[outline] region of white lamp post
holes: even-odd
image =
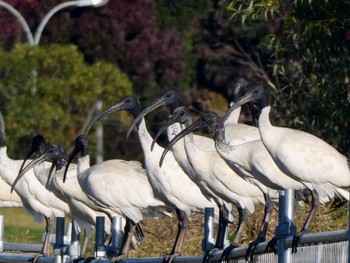
[[[10,5],[0,0],[0,5],[6,9],[16,17],[25,31],[28,42],[30,45],[34,46],[38,45],[40,40],[41,34],[45,26],[51,17],[60,10],[67,7],[73,6],[82,7],[89,6],[98,7],[107,4],[109,0],[84,0],[70,1],[59,4],[49,11],[42,20],[36,30],[34,38],[27,23],[21,14],[14,8]]]
[[[110,0],[82,0],[70,1],[59,4],[49,11],[42,20],[37,28],[35,32],[35,36],[34,37],[26,21],[22,15],[14,8],[10,5],[0,0],[0,5],[6,9],[10,12],[17,18],[20,23],[26,34],[27,39],[28,43],[32,46],[37,46],[39,43],[43,29],[48,22],[51,17],[60,10],[64,8],[72,6],[81,7],[91,6],[95,7],[99,7],[108,3]],[[103,161],[102,152],[102,145],[103,129],[102,124],[98,130],[97,147],[99,152],[97,161],[99,162]],[[36,87],[35,83],[32,89],[32,93],[35,94],[36,92]],[[37,73],[35,70],[32,72],[35,82]],[[102,101],[98,101],[98,105],[102,106]]]

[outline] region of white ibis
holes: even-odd
[[[260,140],[260,135],[257,127],[249,125],[242,123],[238,123],[241,111],[241,107],[236,107],[236,109],[228,113],[225,117],[224,125],[225,129],[225,141],[231,145],[236,145],[244,142],[256,140]],[[238,78],[233,84],[233,85],[229,83],[226,91],[226,95],[229,102],[235,99],[239,98],[247,91],[248,87],[248,82],[242,78]],[[252,106],[248,103],[249,108],[253,115],[253,111]],[[252,115],[253,123],[255,125],[255,116]],[[230,107],[234,104],[230,103]]]
[[[160,146],[156,144],[152,152],[150,148],[153,139],[147,129],[144,118],[137,124],[138,134],[144,155],[146,172],[150,183],[156,196],[160,199],[168,206],[175,210],[179,221],[177,236],[173,247],[171,253],[165,260],[171,262],[175,256],[181,253],[188,224],[188,219],[192,212],[197,211],[203,211],[205,207],[216,207],[215,203],[204,197],[197,185],[193,183],[180,167],[171,153],[169,157],[162,167],[159,166],[159,159],[164,149]],[[142,110],[141,106],[134,96],[128,96],[123,98],[118,102],[101,113],[94,119],[87,129],[87,132],[94,123],[110,113],[120,110],[128,110],[135,119]]]
[[[47,147],[43,135],[35,135],[32,140],[32,144],[27,156],[28,158],[32,153],[36,153],[36,158],[20,170],[18,178],[19,178],[29,170],[33,169],[37,177],[41,178],[41,183],[46,186],[49,190],[54,192],[56,196],[62,196],[66,201],[69,206],[73,220],[75,228],[78,233],[84,232],[84,238],[81,251],[81,256],[83,256],[86,250],[87,240],[91,235],[96,223],[96,216],[105,216],[105,231],[107,235],[111,235],[111,215],[101,212],[99,207],[89,199],[80,186],[78,181],[76,164],[69,166],[67,179],[67,183],[63,184],[63,173],[61,169],[65,168],[66,156],[66,152],[63,147],[53,146]],[[51,179],[52,168],[51,170],[42,165],[46,160],[51,160],[56,168],[55,176]]]
[[[215,199],[216,202],[219,202],[217,198],[209,188],[202,182],[198,180],[197,176],[195,172],[191,166],[187,158],[184,148],[183,139],[171,149],[175,158],[179,165],[183,170],[190,178],[194,183],[196,183],[202,192],[203,195],[210,199]],[[130,126],[127,133],[128,138],[132,130],[142,118],[159,107],[163,105],[169,105],[171,113],[178,107],[180,106],[180,99],[178,95],[174,90],[170,90],[155,100],[151,105],[147,107],[138,114],[135,118],[133,122]],[[202,136],[196,136],[195,139],[200,147],[207,148],[213,148],[214,144],[212,140],[206,137]],[[181,131],[181,126],[177,123],[176,123],[168,127],[167,132],[169,142],[175,135]],[[151,149],[152,151],[155,144],[156,140],[160,134],[158,133],[152,142]]]
[[[233,146],[225,142],[225,134],[223,121],[221,117],[214,112],[207,112],[201,114],[200,118],[195,122],[184,130],[188,130],[188,132],[203,129],[208,130],[215,140],[215,146],[217,151],[220,155],[230,167],[232,169],[238,173],[242,178],[255,185],[263,192],[267,204],[271,202],[269,197],[271,190],[283,190],[287,188],[297,190],[305,189],[305,186],[301,183],[284,174],[276,165],[264,146],[261,140],[250,141]],[[259,243],[265,241],[267,229],[272,209],[272,205],[266,205],[265,214],[257,239],[249,244],[246,255],[246,260],[250,254],[252,258],[256,245]],[[186,109],[181,109],[179,108],[176,114],[188,116]],[[243,169],[248,173],[241,173],[239,169]]]
[[[184,138],[185,148],[188,158],[194,170],[214,193],[221,197],[227,202],[235,204],[239,211],[246,209],[250,212],[254,212],[255,204],[260,203],[264,203],[264,196],[259,188],[243,179],[237,174],[237,171],[233,171],[220,156],[215,149],[208,149],[204,150],[199,148],[193,140],[192,127],[190,124],[192,121],[188,110],[184,107],[178,107],[168,119],[168,121],[165,125],[167,126],[175,122],[179,122],[185,127],[167,146],[160,160],[161,165],[170,148],[182,138]],[[225,254],[228,252],[237,245],[240,233],[243,225],[239,225],[235,239],[231,246],[225,250]],[[266,207],[270,208],[269,198],[266,201]],[[243,219],[239,220],[241,224]]]
[[[242,105],[247,102],[258,101],[260,109],[259,122],[259,130],[262,142],[270,154],[277,166],[286,174],[292,178],[302,183],[310,189],[312,194],[312,208],[309,215],[300,232],[294,236],[292,252],[296,252],[297,244],[303,234],[308,231],[310,225],[313,217],[319,204],[319,191],[327,192],[332,199],[336,193],[344,196],[343,197],[349,200],[347,189],[349,189],[350,183],[350,163],[349,159],[334,148],[321,139],[311,134],[299,130],[283,127],[273,126],[270,121],[269,116],[271,108],[264,85],[258,85],[246,92],[243,97],[239,99],[229,111]]]
[[[171,149],[173,154],[179,165],[194,183],[198,185],[202,192],[206,197],[214,200],[218,206],[220,212],[219,227],[215,247],[215,249],[223,249],[224,236],[228,220],[228,210],[232,209],[230,202],[226,202],[222,198],[212,191],[207,182],[201,178],[192,167],[185,150],[183,138],[171,147]],[[169,105],[171,114],[179,107],[181,103],[179,95],[175,91],[171,90],[166,92],[155,100],[151,105],[146,108],[135,118],[128,131],[128,135],[129,135],[134,126],[143,118],[152,111],[164,105]],[[164,129],[160,129],[156,135],[152,143],[151,150],[153,150],[156,140],[163,130],[167,127],[167,132],[168,140],[171,141],[181,130],[180,124],[176,122],[172,122],[165,126]],[[213,140],[204,136],[194,135],[193,137],[196,145],[202,150],[215,152],[215,148]],[[243,141],[251,138],[250,135],[260,138],[257,128],[255,128],[243,133],[241,133]],[[237,125],[240,110],[236,110],[231,116],[231,120],[226,124],[232,126]],[[243,80],[237,84],[245,87],[248,85]],[[242,223],[243,212],[239,207],[240,221]],[[233,93],[241,91],[235,88]],[[237,126],[235,130],[240,130]],[[237,133],[235,138],[239,137]],[[250,132],[252,130],[255,132]]]
[[[108,160],[89,167],[88,141],[86,136],[80,135],[75,139],[75,146],[69,158],[68,165],[76,154],[81,152],[81,156],[78,161],[78,176],[81,187],[90,199],[94,201],[101,208],[109,209],[115,213],[120,215],[125,218],[130,229],[124,235],[124,240],[122,245],[123,249],[119,255],[112,260],[115,260],[128,256],[131,239],[135,233],[140,240],[140,235],[144,236],[138,224],[147,216],[153,215],[163,210],[169,210],[163,202],[154,196],[153,190],[149,182],[145,171],[140,162],[134,161],[127,161],[119,159]]]
[[[12,186],[11,191],[14,189],[15,191],[20,197],[24,207],[28,213],[32,215],[35,220],[42,221],[43,216],[46,221],[46,233],[45,238],[41,252],[33,258],[33,261],[37,261],[38,257],[48,255],[48,243],[53,224],[54,217],[63,217],[70,212],[67,204],[58,198],[51,192],[46,189],[36,178],[32,169],[18,181],[18,182],[14,188]],[[0,133],[0,175],[9,185],[13,184],[17,176],[23,161],[21,160],[13,160],[7,156],[7,149],[4,138],[4,126],[2,122]]]
[[[33,167],[34,173],[36,177],[41,183],[43,185],[49,190],[55,194],[58,198],[65,202],[66,202],[66,198],[60,189],[56,185],[52,184],[52,181],[48,179],[49,172],[52,167],[52,162],[41,162],[40,165],[36,165]],[[44,138],[41,134],[33,136],[31,145],[28,151],[27,155],[23,161],[19,172],[17,177],[12,186],[13,188],[17,183],[17,182],[22,176],[22,171],[26,162],[30,156],[35,153],[36,157],[40,156],[44,152],[46,148],[46,142]]]

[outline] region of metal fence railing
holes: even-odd
[[[279,255],[270,252],[266,253],[267,242],[258,244],[255,250],[253,262],[266,263],[350,263],[349,255],[349,229],[343,230],[324,232],[304,234],[300,240],[297,254],[291,254],[292,236],[290,232],[293,228],[293,224],[290,219],[293,211],[291,211],[293,192],[288,190],[280,194],[279,217],[279,224],[276,228],[276,234],[279,237],[278,246]],[[39,258],[38,262],[43,262],[68,263],[78,258],[80,249],[78,237],[74,231],[72,224],[68,224],[66,232],[64,232],[65,225],[64,218],[57,218],[56,233],[51,240],[54,246],[54,257],[43,257]],[[27,262],[32,256],[27,254],[39,252],[41,248],[41,244],[24,244],[8,243],[3,241],[4,228],[2,215],[0,218],[0,262],[16,262],[20,263]],[[104,217],[98,217],[96,227],[96,240],[94,256],[96,258],[90,262],[109,262],[112,260],[105,255],[107,250],[119,251],[121,236],[121,229],[120,218],[114,218],[113,222],[112,237],[112,247],[106,248],[103,243],[99,244],[100,237],[104,232]],[[204,229],[203,250],[210,249],[215,242],[214,237],[213,209],[206,209]],[[229,263],[246,263],[245,256],[248,246],[243,246],[235,249],[231,252],[228,258]],[[133,258],[120,260],[123,263],[162,263],[164,258]],[[203,261],[203,256],[182,256],[175,258],[174,263],[199,263]],[[210,257],[209,262],[218,262],[221,256],[221,252],[216,252]]]
[[[347,233],[346,229],[341,231],[336,231],[311,234],[305,234],[300,241],[300,246],[297,253],[292,255],[290,262],[295,263],[344,263],[348,262],[348,256],[347,252],[348,246],[348,241],[335,241],[338,240],[346,239]],[[254,258],[254,262],[265,263],[271,263],[278,262],[278,256],[272,253],[265,253],[265,248],[267,243],[262,243],[258,245]],[[21,263],[26,262],[31,258],[29,255],[13,254],[0,254],[0,262],[16,262]],[[246,262],[244,257],[247,247],[245,246],[234,250],[229,257],[229,263],[244,263]],[[39,258],[38,262],[70,262],[75,258],[70,255],[58,254],[52,257]],[[153,258],[137,258],[123,259],[120,263],[162,263],[163,258],[159,257],[155,257]],[[183,256],[175,258],[174,263],[201,263],[204,257],[200,256]],[[217,252],[210,258],[210,262],[216,262],[220,259],[221,253]],[[95,259],[90,262],[110,262],[110,259],[105,257],[98,257]],[[332,243],[319,243],[323,237],[332,238]],[[317,243],[306,245],[304,242],[314,241],[318,240]],[[287,242],[291,244],[291,239]]]

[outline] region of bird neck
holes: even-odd
[[[221,128],[218,128],[211,132],[212,135],[215,141],[216,142],[222,144],[226,144],[225,137],[225,132],[223,127],[219,127]]]
[[[78,158],[77,165],[77,169],[78,175],[82,174],[85,171],[90,168],[90,157],[91,156],[87,155],[86,156]]]
[[[225,120],[224,125],[235,124],[239,123],[238,122],[241,110],[241,107],[239,107],[233,111],[227,116]]]
[[[197,149],[197,145],[196,147],[194,139],[194,135],[191,131],[191,133],[189,133],[185,136],[182,138],[184,142],[185,149],[188,155],[192,154],[190,153],[195,149]]]
[[[150,149],[153,139],[149,132],[148,132],[145,120],[146,119],[142,118],[139,123],[138,128],[138,135],[140,139],[141,145],[144,151],[146,152],[150,151]],[[159,147],[157,143],[156,142],[155,147]]]
[[[80,148],[81,153],[81,157],[84,157],[89,155],[88,147],[86,146]]]
[[[267,95],[268,94],[264,94],[258,101],[259,108],[262,109],[268,106],[269,106],[269,99]]]
[[[138,118],[136,117],[139,116],[142,111],[142,108],[140,104],[138,102],[135,107],[129,110],[129,111],[132,115],[134,119]],[[136,127],[137,125],[137,128],[138,130],[141,123],[143,118],[141,120],[137,122]]]
[[[0,146],[0,166],[3,165],[4,161],[5,162],[10,158],[7,155],[7,148],[6,146],[2,146],[1,148]]]
[[[269,115],[271,108],[270,106],[265,106],[265,107],[261,109],[259,117],[259,130],[262,131],[263,131],[271,127],[272,127],[269,117]]]
[[[179,123],[175,123],[171,125],[167,128],[167,136],[169,141],[171,141],[175,136],[181,132],[181,125]]]

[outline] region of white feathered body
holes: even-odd
[[[148,181],[145,171],[142,167],[141,163],[134,161],[128,161],[115,159],[113,160],[108,160],[98,164],[96,164],[87,169],[82,169],[82,172],[79,172],[79,182],[82,188],[89,198],[102,207],[108,208],[117,214],[128,217],[136,223],[142,220],[147,213],[165,207],[164,203],[154,197],[153,191]]]
[[[302,182],[308,183],[308,186],[313,185],[324,186],[330,195],[332,191],[338,192],[336,188],[342,188],[347,189],[350,185],[350,173],[347,158],[327,143],[315,136],[305,132],[288,128],[271,126],[269,119],[270,106],[263,108],[259,120],[259,128],[262,140],[266,148],[279,168],[286,174],[293,178]],[[349,195],[345,196],[349,200]]]
[[[209,201],[201,192],[199,188],[187,175],[181,168],[175,159],[173,153],[170,151],[165,158],[162,167],[159,166],[159,161],[164,150],[165,149],[156,144],[152,152],[150,148],[153,140],[147,130],[144,119],[142,119],[138,132],[142,148],[144,153],[145,163],[148,178],[156,196],[160,199],[167,205],[173,209],[177,208],[184,211],[188,216],[195,211],[199,211],[203,212],[204,207],[217,207],[214,201]]]
[[[249,210],[250,212],[254,212],[255,204],[265,202],[261,191],[254,185],[246,181],[236,174],[226,163],[217,152],[215,148],[213,149],[202,150],[198,148],[191,138],[193,134],[190,134],[185,137],[185,147],[188,158],[193,168],[201,179],[215,194],[219,196],[227,202],[229,202]]]

